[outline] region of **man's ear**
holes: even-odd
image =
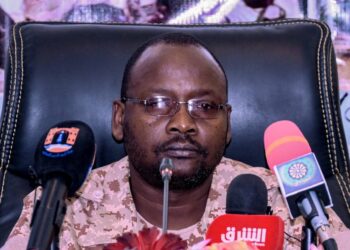
[[[121,101],[117,100],[113,102],[113,106],[112,123],[112,133],[115,139],[120,142],[121,141],[123,140],[123,131],[124,117],[125,105]]]
[[[227,127],[226,142],[226,146],[230,143],[232,135],[231,126],[231,121],[230,116],[231,118],[231,113],[232,109],[230,105],[227,110]]]

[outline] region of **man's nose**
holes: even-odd
[[[194,135],[197,134],[198,130],[197,125],[195,119],[191,117],[190,113],[189,113],[187,104],[181,103],[183,104],[179,104],[177,111],[170,119],[168,123],[166,128],[168,133],[177,133]]]

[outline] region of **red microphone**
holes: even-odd
[[[226,203],[226,214],[216,218],[208,228],[206,238],[211,240],[211,243],[218,243],[222,242],[226,243],[236,241],[241,241],[250,242],[260,249],[267,250],[279,250],[283,248],[284,236],[284,223],[280,217],[271,215],[265,215],[268,210],[267,203],[267,191],[265,183],[257,176],[252,174],[242,174],[233,179],[228,188]]]
[[[211,243],[240,241],[251,242],[261,250],[280,250],[283,248],[284,236],[283,238],[284,230],[284,223],[280,217],[272,215],[251,215],[229,214],[218,216],[209,227],[206,236],[207,239],[211,239]]]

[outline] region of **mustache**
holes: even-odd
[[[204,147],[190,136],[191,135],[185,134],[181,134],[175,136],[163,143],[157,146],[155,150],[156,154],[167,151],[168,149],[172,147],[173,144],[179,143],[186,144],[190,144],[192,149],[200,154],[204,156],[208,156],[208,152],[206,148]]]

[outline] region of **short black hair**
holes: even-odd
[[[142,45],[136,49],[136,50],[129,59],[125,67],[122,82],[120,97],[127,97],[128,83],[129,83],[132,69],[145,50],[150,47],[161,43],[166,44],[173,45],[186,46],[191,45],[199,47],[203,47],[204,49],[208,51],[220,68],[224,75],[226,86],[226,94],[228,86],[227,88],[228,81],[223,67],[219,61],[213,53],[201,42],[197,39],[191,35],[183,33],[177,33],[168,33],[162,34],[153,38]]]

